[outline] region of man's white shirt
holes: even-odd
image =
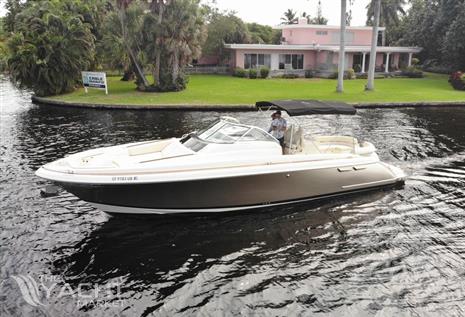
[[[284,137],[285,128],[287,127],[287,123],[285,119],[283,118],[277,118],[272,120],[271,127],[276,129],[272,129],[271,133],[273,137],[277,138],[275,139],[280,139],[283,137]]]

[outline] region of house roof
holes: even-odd
[[[283,24],[272,27],[275,29],[303,29],[301,28],[308,29],[323,29],[340,30],[340,26],[328,25],[305,24],[304,24]],[[374,28],[371,26],[346,26],[346,30],[350,31],[351,30],[370,30],[370,31]],[[383,27],[378,27],[378,31],[383,31],[387,28]]]
[[[282,44],[278,45],[268,44],[225,44],[225,48],[234,49],[264,50],[268,50],[272,51],[279,50],[306,51],[310,50],[315,51],[326,51],[339,52],[339,45],[326,45],[312,44],[304,45]],[[377,52],[388,53],[418,53],[423,49],[420,47],[401,47],[381,46],[377,46]],[[362,52],[369,53],[371,49],[371,46],[355,46],[347,45],[345,48],[346,52]]]

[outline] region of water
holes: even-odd
[[[307,315],[338,316],[398,315],[402,316],[435,315],[461,316],[465,314],[465,109],[448,108],[382,110],[362,110],[354,117],[319,117],[301,120],[309,131],[317,133],[348,133],[376,144],[381,158],[404,169],[410,175],[404,188],[349,197],[319,204],[270,209],[265,211],[217,216],[185,217],[111,218],[64,191],[52,198],[40,198],[40,190],[47,182],[34,176],[34,171],[41,165],[70,153],[101,146],[180,135],[208,125],[219,113],[184,112],[108,111],[38,106],[30,104],[30,93],[13,88],[5,79],[1,79],[0,206],[0,316],[138,316],[201,315],[230,316],[234,315],[275,316]],[[24,297],[14,277],[29,275],[37,284],[36,297]],[[242,121],[266,126],[268,119],[256,113],[231,113]],[[92,289],[107,287],[112,282],[111,296],[100,293],[93,297]],[[47,295],[44,286],[52,290]]]

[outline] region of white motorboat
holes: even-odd
[[[278,141],[263,129],[255,126],[243,124],[233,118],[223,117],[202,132],[189,134],[179,138],[134,143],[94,149],[71,155],[43,166],[36,172],[37,176],[53,181],[69,192],[107,213],[157,214],[199,212],[220,212],[259,208],[307,201],[402,183],[406,177],[403,171],[396,167],[380,161],[373,144],[347,136],[314,136],[309,139],[304,138],[302,128],[294,124],[289,126],[285,134],[285,149],[284,154]],[[282,100],[269,102],[256,102],[259,109],[279,109],[287,112],[291,117],[318,114],[356,114],[353,107],[343,103],[299,100]]]

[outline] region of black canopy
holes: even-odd
[[[261,108],[270,108],[270,107],[282,110],[287,112],[291,116],[311,115],[320,114],[338,114],[353,115],[356,113],[356,109],[352,106],[343,102],[331,101],[307,100],[275,100],[273,101],[262,101],[256,102],[256,107],[260,109]]]

